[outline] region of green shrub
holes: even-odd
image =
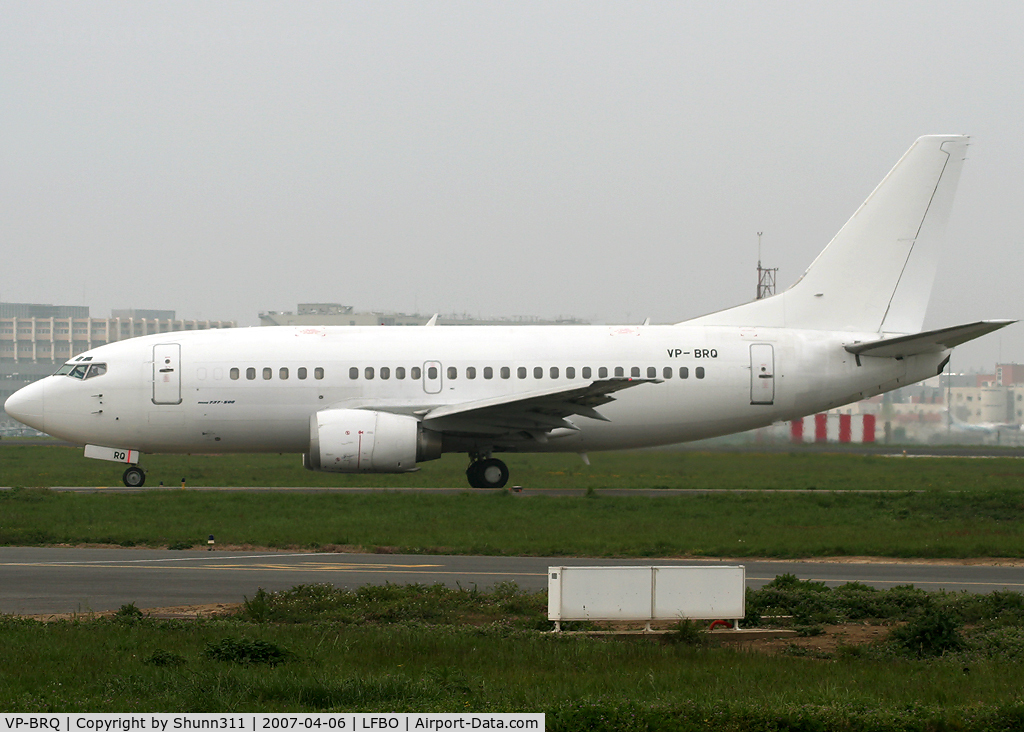
[[[901,651],[923,657],[938,656],[957,651],[965,646],[960,631],[963,622],[951,612],[940,609],[931,609],[906,625],[895,629],[890,635],[890,642]]]
[[[209,659],[247,665],[258,664],[276,665],[289,660],[292,655],[290,651],[264,640],[253,640],[241,638],[227,637],[215,643],[207,643],[203,654]]]
[[[132,602],[121,606],[114,614],[114,619],[132,621],[144,618],[142,610],[137,607],[134,602]]]
[[[670,633],[666,633],[662,637],[665,643],[673,645],[698,646],[707,644],[707,635],[702,625],[695,621],[683,618],[673,625]]]
[[[183,665],[187,662],[184,656],[179,654],[161,649],[157,649],[142,661],[144,664],[161,667],[175,667]]]

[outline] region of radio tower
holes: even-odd
[[[762,299],[774,295],[776,291],[776,277],[778,268],[763,268],[761,261],[761,242],[762,232],[757,232],[758,240],[758,262],[757,267],[758,275],[758,279],[756,299]]]

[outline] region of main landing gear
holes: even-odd
[[[473,458],[466,472],[467,478],[472,488],[503,488],[507,483],[509,476],[509,470],[503,461],[495,458],[488,457],[483,459]]]
[[[145,482],[145,475],[144,471],[136,466],[129,466],[124,472],[122,478],[125,485],[130,488],[139,487],[143,486]]]

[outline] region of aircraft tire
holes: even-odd
[[[476,474],[481,488],[503,488],[506,484],[509,478],[509,470],[504,462],[495,458],[490,458],[476,462]]]
[[[145,473],[138,467],[133,466],[126,469],[123,474],[122,479],[125,486],[130,488],[143,486],[145,482]]]
[[[482,488],[483,486],[479,468],[481,461],[472,461],[466,471],[467,480],[472,488]]]

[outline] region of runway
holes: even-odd
[[[883,588],[911,584],[922,589],[987,593],[997,590],[1024,591],[1024,567],[907,563],[862,563],[729,560],[603,559],[260,552],[147,550],[110,548],[93,549],[0,547],[0,613],[18,614],[83,613],[115,610],[128,602],[142,608],[218,603],[238,603],[261,588],[273,592],[301,584],[328,583],[349,589],[368,584],[442,583],[449,586],[490,588],[498,582],[513,581],[525,590],[538,591],[547,588],[547,569],[551,566],[587,566],[744,564],[749,588],[758,588],[780,574],[788,573],[834,585],[855,581]]]

